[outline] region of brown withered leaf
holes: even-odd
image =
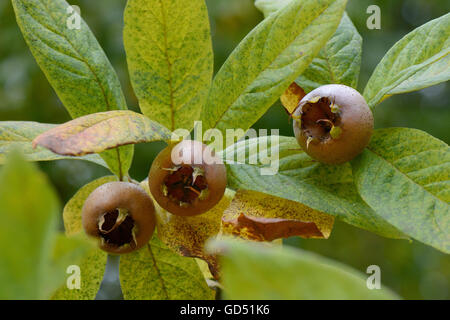
[[[204,260],[207,264],[212,275],[216,280],[220,277],[219,272],[218,261],[215,255],[210,254],[205,251],[204,247],[207,240],[218,235],[221,229],[221,219],[224,212],[230,204],[234,195],[233,191],[227,189],[224,196],[217,205],[206,213],[196,216],[184,217],[171,214],[164,210],[154,201],[157,214],[157,222],[158,238],[174,251],[184,256],[198,258]],[[148,184],[148,180],[144,180],[141,185],[150,195]]]
[[[93,153],[99,153],[105,150],[124,145],[155,141],[169,140],[171,134],[169,130],[160,124],[147,118],[143,115],[135,112],[123,110],[90,114],[65,123],[51,129],[41,134],[33,140],[33,147],[40,145],[60,155],[76,156],[80,156]]]
[[[294,82],[293,82],[283,94],[280,98],[282,104],[286,110],[289,114],[292,114],[297,107],[302,98],[306,95],[305,91],[299,86]]]
[[[222,229],[224,234],[229,234],[256,241],[270,241],[281,238],[285,238],[293,236],[300,236],[306,238],[310,238],[327,239],[331,233],[334,222],[334,217],[330,215],[317,211],[299,203],[254,191],[238,190],[231,204],[225,212],[222,221]]]

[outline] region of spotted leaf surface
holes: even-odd
[[[78,265],[80,268],[80,289],[69,289],[66,283],[59,288],[51,297],[52,300],[94,300],[100,287],[105,270],[105,267],[107,259],[107,254],[103,251],[97,248],[92,248],[80,262]]]
[[[213,255],[206,253],[204,249],[206,241],[218,235],[221,229],[221,220],[224,212],[230,204],[235,192],[227,189],[225,195],[215,207],[203,214],[195,216],[185,217],[177,216],[169,213],[163,209],[154,201],[156,209],[158,221],[157,219],[158,236],[168,247],[182,256],[199,258],[207,262],[212,275],[217,278],[219,277],[219,268],[217,258]],[[149,194],[148,181],[146,180],[140,184]]]
[[[190,130],[199,116],[211,84],[213,69],[212,47],[207,9],[204,0],[129,0],[125,12],[124,41],[132,84],[139,101],[140,108],[144,114],[172,130],[179,128]]]
[[[73,159],[90,161],[106,167],[106,164],[101,157],[95,154],[81,157],[62,156],[54,153],[42,147],[32,148],[32,140],[42,133],[55,127],[57,125],[46,124],[34,122],[20,121],[2,121],[0,124],[0,164],[3,164],[8,153],[15,149],[20,150],[28,161],[45,161],[65,159]]]
[[[356,158],[352,163],[356,186],[361,196],[380,216],[406,234],[417,240],[432,246],[446,253],[450,253],[450,149],[447,144],[419,130],[403,128],[377,129],[366,151]]]
[[[234,189],[251,190],[298,202],[310,208],[333,216],[355,226],[387,237],[400,238],[405,236],[373,211],[360,197],[354,185],[350,164],[336,165],[324,165],[312,159],[302,151],[293,137],[281,137],[277,140],[272,136],[267,143],[265,138],[257,138],[246,141],[240,142],[226,149],[222,155],[227,165],[227,175],[229,186]],[[267,172],[269,159],[272,159],[272,170]],[[244,155],[243,159],[239,160],[238,155]],[[247,156],[250,154],[257,155],[252,157]]]
[[[122,290],[125,299],[130,300],[210,300],[214,298],[214,293],[208,286],[195,260],[192,258],[183,257],[173,252],[166,246],[155,236],[154,236],[150,243],[141,249],[125,255],[121,256],[120,267],[120,278]]]
[[[27,43],[37,62],[73,119],[87,114],[118,109],[126,109],[126,103],[117,76],[105,54],[90,29],[80,17],[80,28],[69,28],[67,21],[72,15],[77,13],[69,9],[69,4],[63,0],[12,0],[18,24]],[[126,173],[130,167],[133,154],[133,146],[128,146],[116,151],[108,151],[101,155],[115,174],[121,175]]]
[[[312,209],[297,202],[253,191],[245,190],[238,190],[230,206],[226,209],[222,218],[223,228],[223,233],[233,235],[252,240],[263,241],[272,241],[276,239],[287,238],[293,236],[300,236],[304,238],[315,238],[319,239],[328,238],[332,230],[334,222],[334,217]]]
[[[125,111],[112,111],[92,114],[78,118],[58,126],[38,136],[33,142],[33,146],[40,145],[58,154],[76,156],[101,152],[105,150],[128,144],[166,140],[170,139],[170,131],[158,123],[153,121],[138,113],[123,110]]]
[[[261,117],[267,110],[283,93],[286,89],[302,72],[319,52],[322,47],[335,31],[340,21],[346,4],[346,0],[293,0],[289,5],[271,15],[250,32],[232,53],[216,75],[205,107],[202,114],[203,125],[204,129],[217,128],[225,133],[226,129],[235,128],[247,129]]]
[[[376,68],[365,88],[364,92],[364,96],[370,107],[373,108],[382,101],[392,95],[413,91],[421,89],[446,81],[450,79],[450,13],[433,20],[419,27],[398,41],[386,54]]]

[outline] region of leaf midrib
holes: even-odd
[[[48,27],[44,25],[37,20],[35,20],[50,31],[56,34],[67,41],[67,42],[78,56],[79,57],[75,57],[71,56],[72,58],[76,58],[87,66],[94,77],[95,82],[97,83],[101,90],[104,98],[107,110],[108,111],[112,110],[108,99],[106,93],[105,89],[99,78],[92,67],[79,51],[73,44],[68,37],[59,31],[51,29],[48,29]],[[40,1],[44,6],[47,12],[53,23],[58,28],[58,24],[55,18],[45,2]],[[62,54],[66,55],[65,53]]]
[[[140,120],[143,125],[147,127],[146,121],[153,121],[138,113],[134,113],[133,111],[117,110],[120,114],[108,116],[109,117],[98,119],[88,123],[83,126],[82,124],[60,125],[43,132],[44,135],[48,131],[58,129],[57,133],[63,132],[70,128],[76,129],[81,127],[81,129],[74,132],[66,137],[73,137],[79,135],[83,133],[87,130],[95,130],[95,128],[99,126],[101,127],[110,121],[114,120],[121,121],[121,118],[123,118],[127,121]],[[134,141],[147,142],[152,142],[145,138],[141,138]],[[132,115],[136,115],[140,118],[131,119],[128,117]],[[124,114],[123,111],[124,111],[130,114]],[[117,112],[115,111],[108,111],[111,112]],[[111,124],[109,124],[109,125],[111,129]],[[158,134],[161,138],[161,134]]]
[[[163,33],[164,43],[164,54],[168,68],[168,74],[169,96],[170,101],[171,121],[171,130],[173,131],[175,128],[174,111],[175,113],[174,107],[175,109],[174,102],[174,93],[173,84],[172,65],[169,58],[168,53],[168,34],[167,23],[164,6],[163,4],[163,0],[159,0],[161,8],[162,22]]]
[[[147,244],[147,248],[150,256],[152,260],[153,264],[158,276],[158,278],[160,282],[163,293],[164,291],[165,297],[168,301],[170,298],[166,287],[160,271],[158,265],[150,244]]]

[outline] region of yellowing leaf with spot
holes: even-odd
[[[282,104],[288,113],[291,114],[294,112],[302,98],[306,95],[304,90],[294,82],[286,90],[280,98]]]
[[[92,114],[73,120],[58,126],[38,136],[33,142],[33,146],[40,145],[49,149],[57,154],[77,156],[93,153],[97,153],[109,149],[124,145],[164,140],[170,139],[170,131],[158,123],[151,120],[141,114],[130,111],[111,111]]]
[[[205,279],[195,260],[192,258],[183,257],[175,253],[171,250],[155,236],[148,245],[132,253],[121,256],[120,265],[120,281],[123,294],[125,299],[130,300],[210,300],[214,298],[215,292],[208,287]]]
[[[74,157],[58,155],[42,147],[32,148],[32,140],[42,133],[55,127],[56,125],[25,121],[0,121],[0,164],[5,163],[6,154],[14,149],[20,150],[28,161],[47,161],[65,159],[83,160],[88,161],[107,167],[106,163],[102,159],[99,155],[95,154],[81,157]]]
[[[300,236],[306,238],[328,238],[332,230],[334,222],[334,217],[310,208],[300,203],[280,198],[255,191],[239,190],[236,194],[231,204],[225,212],[222,221],[224,234],[230,234],[251,240],[264,241],[270,241],[281,238],[285,238],[293,236]]]
[[[208,263],[211,273],[215,278],[219,278],[219,269],[216,256],[206,253],[204,249],[205,244],[210,237],[215,237],[220,232],[221,226],[221,219],[224,212],[231,202],[234,192],[228,189],[224,196],[216,206],[204,214],[188,217],[184,217],[173,215],[162,209],[157,211],[159,216],[158,223],[158,234],[162,241],[170,247],[184,256],[200,258],[204,260]]]
[[[191,129],[199,116],[210,87],[213,71],[213,60],[212,47],[207,9],[204,0],[128,0],[124,16],[124,41],[131,82],[139,101],[140,108],[144,114],[173,130],[178,128]]]
[[[195,216],[185,217],[177,216],[169,213],[163,209],[155,202],[154,203],[157,210],[157,219],[158,237],[169,247],[183,256],[200,258],[208,263],[212,275],[216,278],[219,276],[218,265],[216,257],[205,252],[204,247],[206,241],[210,238],[215,236],[220,232],[221,226],[221,219],[224,212],[231,202],[234,192],[227,189],[224,196],[221,200],[214,208],[203,214]],[[149,193],[148,183],[145,179],[140,185]]]
[[[50,299],[55,300],[93,300],[96,296],[101,284],[107,260],[107,254],[103,251],[97,248],[93,248],[88,253],[84,259],[79,263],[80,271],[80,289],[69,289],[66,284],[62,285],[53,295]]]

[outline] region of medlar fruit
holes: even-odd
[[[84,204],[82,211],[82,224],[85,231],[89,236],[99,239],[99,245],[101,249],[107,252],[115,254],[121,254],[130,252],[138,249],[148,243],[152,236],[154,231],[156,222],[155,209],[153,202],[149,196],[142,188],[135,184],[126,182],[109,182],[97,188],[89,195]]]
[[[150,191],[156,201],[162,208],[175,215],[184,216],[191,216],[203,213],[215,206],[221,199],[224,194],[227,182],[226,175],[226,169],[221,159],[215,156],[212,149],[198,141],[188,140],[184,140],[174,146],[169,146],[160,152],[154,161],[151,167],[148,178]]]
[[[293,127],[296,139],[304,151],[313,158],[323,163],[332,164],[339,164],[349,161],[362,152],[369,142],[373,131],[373,115],[364,98],[355,89],[342,85],[332,84],[322,86],[308,93],[300,102],[293,114]]]

